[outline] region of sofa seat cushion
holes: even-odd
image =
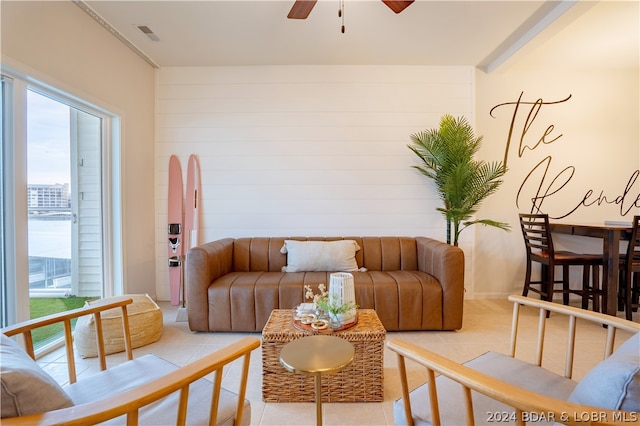
[[[2,418],[22,416],[40,413],[73,406],[73,402],[54,379],[50,376],[16,343],[4,334],[0,333],[0,396],[1,406],[0,413]]]
[[[209,312],[208,318],[210,331],[261,331],[273,309],[292,309],[305,301],[305,284],[315,288],[318,284],[323,283],[329,286],[331,272],[231,272],[215,280],[208,288]],[[441,329],[443,324],[442,297],[442,287],[434,277],[422,271],[353,271],[356,304],[363,309],[375,309],[385,329],[389,331],[403,330]]]
[[[91,376],[85,377],[73,384],[66,385],[64,389],[76,405],[87,403],[97,400],[116,395],[166,375],[170,372],[177,370],[177,366],[152,354],[148,354],[131,361],[115,366]],[[212,382],[206,379],[200,379],[190,385],[187,420],[187,424],[208,424],[213,386]],[[166,398],[151,404],[140,411],[140,424],[155,425],[176,425],[179,392],[175,392]],[[218,412],[218,425],[233,425],[238,395],[222,387]],[[243,415],[243,424],[250,425],[251,413],[249,401],[245,400]],[[125,418],[119,417],[105,424],[125,424]]]
[[[387,331],[407,330],[437,330],[443,328],[443,309],[442,300],[444,296],[442,286],[432,275],[421,271],[408,270],[382,271],[371,270],[367,272],[353,272],[356,297],[356,303],[362,308],[375,309],[383,325]]]
[[[503,381],[520,387],[558,399],[566,400],[576,385],[576,382],[524,361],[494,352],[488,352],[464,364],[466,366]],[[441,424],[462,425],[466,424],[465,411],[462,407],[463,394],[461,385],[443,376],[436,378]],[[510,407],[476,392],[472,392],[473,405],[476,424],[515,424],[515,419],[508,414],[515,411]],[[426,383],[413,390],[410,394],[411,406],[415,425],[431,425],[432,420],[428,393],[428,386]],[[403,400],[394,401],[394,419],[396,425],[406,425]],[[553,419],[540,419],[535,424],[553,423]],[[460,403],[451,403],[451,401],[460,401]]]

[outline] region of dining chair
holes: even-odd
[[[585,254],[568,251],[555,251],[547,214],[519,214],[520,223],[525,243],[526,253],[526,269],[524,286],[522,294],[525,298],[530,290],[541,295],[541,299],[552,302],[555,284],[562,284],[562,288],[556,291],[563,294],[563,304],[568,306],[570,293],[582,296],[582,309],[588,309],[589,300],[592,300],[592,308],[595,312],[600,310],[600,300],[604,293],[599,285],[600,279],[599,275],[600,267],[603,263],[603,256],[599,254]],[[583,270],[582,289],[571,289],[569,281],[569,266],[582,266]],[[534,262],[541,264],[541,271],[540,280],[532,280],[532,267]],[[562,266],[562,279],[555,279],[555,266]],[[607,302],[603,299],[603,304]]]
[[[640,216],[636,215],[633,219],[632,226],[632,232],[627,249],[626,255],[620,258],[620,268],[618,294],[618,306],[620,310],[625,310],[626,320],[632,320],[632,312],[640,306],[639,300],[640,292]]]

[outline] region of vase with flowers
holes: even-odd
[[[325,283],[318,284],[319,293],[314,293],[310,285],[305,285],[305,298],[313,301],[316,307],[318,317],[327,315],[329,318],[331,328],[340,328],[343,324],[343,318],[357,309],[359,306],[352,302],[342,303],[335,294],[329,295],[326,288]]]

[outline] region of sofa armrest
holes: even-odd
[[[441,283],[443,294],[443,310],[446,314],[443,319],[443,329],[460,329],[462,325],[462,314],[464,295],[464,252],[458,247],[427,237],[416,237],[418,269],[435,277]]]
[[[215,279],[232,271],[234,239],[227,238],[210,242],[190,249],[186,256],[185,277],[188,308],[188,322],[191,330],[205,331],[209,329],[208,324],[209,311],[208,306],[208,288]]]

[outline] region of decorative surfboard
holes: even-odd
[[[201,185],[199,161],[196,155],[192,154],[189,158],[187,172],[187,180],[185,198],[184,238],[185,244],[183,251],[185,255],[189,248],[199,245],[199,224],[200,202],[200,187]],[[185,307],[186,297],[186,290],[183,285],[181,294],[182,300],[182,307]]]
[[[183,230],[183,190],[182,171],[180,162],[177,156],[171,155],[169,162],[168,209],[168,257],[170,292],[171,305],[179,305],[182,274],[182,261],[184,233]]]
[[[184,222],[186,247],[185,252],[190,248],[197,246],[199,243],[199,224],[200,202],[200,190],[201,182],[199,161],[197,155],[191,154],[188,161],[187,179],[185,199],[185,218]]]

